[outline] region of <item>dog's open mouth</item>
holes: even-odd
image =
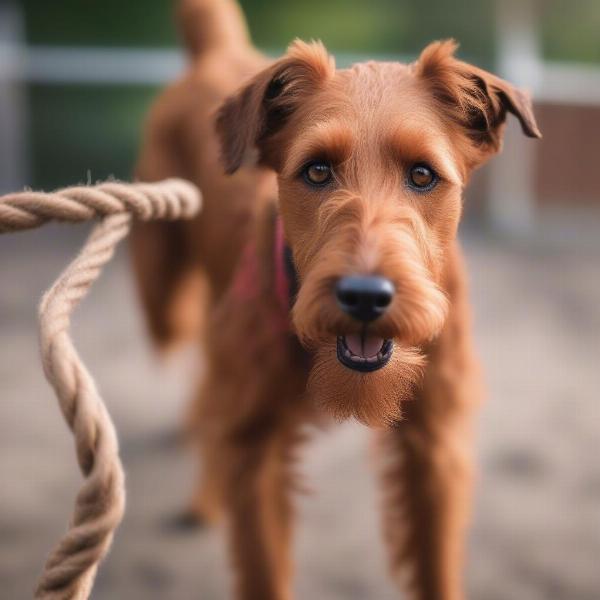
[[[393,353],[394,345],[392,340],[386,340],[380,337],[357,334],[350,334],[345,336],[339,336],[337,339],[337,356],[339,361],[346,367],[353,370],[361,372],[372,372],[380,369],[388,363]]]

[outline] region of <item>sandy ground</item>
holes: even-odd
[[[465,242],[471,271],[478,343],[487,373],[489,397],[481,413],[478,440],[480,469],[467,575],[470,600],[598,600],[600,596],[600,473],[599,446],[600,254],[526,249],[470,238]],[[99,283],[76,317],[76,341],[99,383],[120,432],[129,493],[127,515],[110,557],[100,573],[94,596],[95,600],[223,600],[230,587],[224,543],[218,530],[184,534],[170,531],[164,524],[181,507],[192,485],[193,463],[175,441],[190,378],[184,365],[161,366],[148,347],[127,272],[126,258],[122,253]],[[0,598],[8,600],[28,599],[46,553],[64,528],[79,479],[69,435],[40,372],[34,316],[38,297],[66,261],[85,231],[58,227],[0,239]],[[384,600],[400,597],[387,578],[376,513],[377,496],[367,457],[368,432],[349,423],[326,434],[319,434],[307,449],[305,471],[316,493],[300,500],[301,522],[296,544],[298,598],[315,600]]]

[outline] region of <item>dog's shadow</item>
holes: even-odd
[[[126,437],[121,440],[121,455],[127,470],[134,472],[139,465],[139,470],[150,461],[161,464],[163,468],[168,469],[171,464],[180,464],[184,455],[188,454],[188,441],[180,428],[173,427],[143,435]],[[157,526],[161,533],[169,536],[195,534],[208,530],[211,526],[200,516],[186,508],[170,510],[166,509],[164,514],[157,519]],[[184,485],[182,485],[182,498],[186,491]]]

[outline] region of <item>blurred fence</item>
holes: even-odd
[[[535,0],[497,0],[497,21],[498,70],[500,74],[513,83],[531,91],[537,106],[571,107],[588,106],[600,108],[600,68],[567,63],[548,62],[543,60],[540,37],[538,7]],[[503,153],[492,162],[488,184],[487,215],[494,228],[513,233],[530,233],[534,228],[539,204],[536,165],[536,153],[539,146],[517,134],[514,122],[507,135]],[[542,165],[542,168],[551,169],[561,168],[566,165]],[[563,143],[567,140],[549,140],[552,144]]]
[[[162,86],[175,78],[183,69],[184,59],[180,51],[146,49],[31,47],[24,44],[24,26],[21,11],[17,5],[6,1],[0,8],[0,140],[0,192],[19,188],[30,181],[30,154],[26,145],[28,138],[27,86],[34,84],[55,85],[89,85]],[[497,0],[497,29],[498,71],[509,80],[531,90],[538,106],[600,108],[600,68],[567,63],[545,62],[542,57],[535,0]],[[536,165],[538,146],[516,134],[515,126],[509,128],[504,154],[493,162],[485,183],[484,206],[480,214],[493,228],[513,234],[527,234],[536,227],[539,204]],[[362,57],[345,55],[339,57],[341,64],[347,64]]]

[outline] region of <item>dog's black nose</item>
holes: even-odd
[[[336,286],[336,295],[340,308],[354,318],[365,323],[374,321],[385,313],[392,301],[395,290],[391,281],[383,277],[377,276],[348,276],[340,279]]]

